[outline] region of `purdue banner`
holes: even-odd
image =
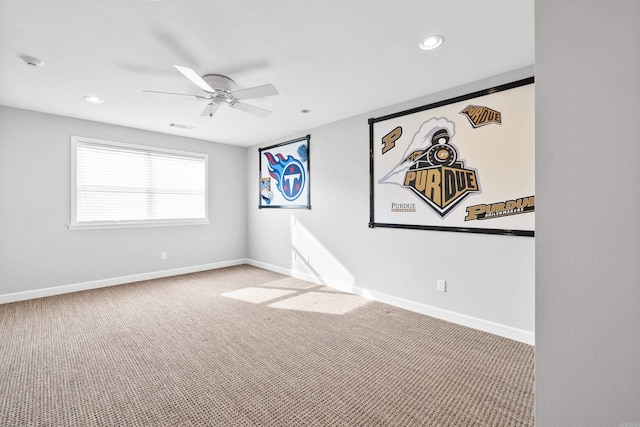
[[[388,227],[530,236],[534,236],[535,210],[534,181],[534,92],[533,77],[497,87],[383,117],[369,119],[370,133],[370,227]]]

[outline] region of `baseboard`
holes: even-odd
[[[244,264],[248,263],[247,258],[227,261],[198,265],[131,275],[105,279],[73,284],[59,286],[19,292],[0,295],[0,304],[57,295],[86,290],[135,282],[198,272]]]
[[[322,284],[342,291],[356,294],[365,298],[381,302],[401,308],[472,328],[531,345],[535,345],[535,333],[506,325],[447,310],[383,293],[362,288],[319,277],[309,274],[250,259],[245,263],[261,268],[315,283]]]
[[[237,259],[228,261],[164,270],[99,280],[0,295],[0,304],[8,303],[98,288],[179,275],[245,264],[254,266],[311,282],[325,285],[341,291],[353,293],[366,298],[462,325],[531,345],[535,344],[535,333],[486,320],[447,310],[383,293],[359,287],[266,263],[250,259]]]

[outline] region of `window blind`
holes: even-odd
[[[207,221],[207,191],[206,184],[207,154],[193,153],[105,141],[92,140],[76,138],[75,143],[75,188],[72,189],[75,197],[72,225],[93,224],[117,224],[195,222]]]

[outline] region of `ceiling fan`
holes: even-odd
[[[235,90],[236,86],[235,82],[230,78],[222,75],[214,74],[205,75],[201,77],[191,68],[175,65],[173,66],[195,85],[204,91],[205,95],[197,95],[177,93],[144,90],[143,92],[175,95],[188,96],[207,101],[207,105],[200,115],[212,117],[219,107],[223,105],[242,111],[262,117],[268,117],[272,112],[240,101],[246,99],[270,96],[280,94],[273,85],[269,84],[243,89]]]

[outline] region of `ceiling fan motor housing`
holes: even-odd
[[[203,80],[210,86],[217,91],[221,91],[229,93],[235,91],[236,85],[234,81],[228,77],[222,75],[214,74],[203,75]]]

